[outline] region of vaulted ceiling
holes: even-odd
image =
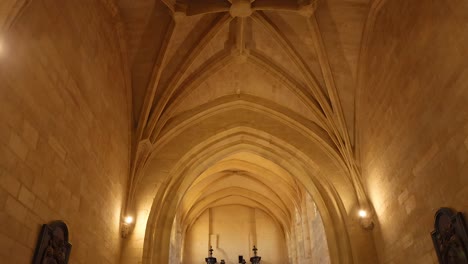
[[[271,98],[271,91],[258,88],[269,101],[276,102],[312,120],[317,117],[311,111],[323,111],[327,116],[333,112],[338,124],[341,107],[351,141],[353,140],[354,108],[354,93],[362,32],[368,9],[368,1],[361,0],[339,1],[317,1],[262,0],[252,1],[246,14],[242,14],[243,3],[248,1],[234,1],[237,6],[228,1],[187,0],[183,1],[160,1],[148,0],[140,1],[118,0],[118,6],[124,23],[129,67],[131,72],[135,126],[140,126],[141,133],[140,138],[157,137],[158,131],[175,113],[185,110],[180,104],[192,99],[209,85],[215,90],[199,99],[207,101],[225,95],[237,93],[258,95],[250,88],[259,85],[274,87],[282,94],[285,88],[297,93],[286,105],[277,98]],[[237,76],[256,79],[258,85],[250,80],[241,84],[230,81]]]
[[[146,210],[151,212],[148,220],[152,227],[146,234],[169,231],[176,214],[183,225],[189,225],[205,209],[223,204],[248,204],[270,213],[286,230],[300,202],[302,192],[309,192],[326,219],[338,219],[340,214],[350,215],[356,207],[367,206],[367,199],[359,179],[359,171],[354,154],[355,97],[362,37],[369,8],[368,0],[254,0],[139,0],[117,0],[117,7],[123,28],[124,50],[132,93],[134,145],[129,192],[129,210]],[[164,242],[154,240],[146,247],[145,258],[165,262],[164,253],[149,252],[155,248],[164,248]],[[339,232],[334,222],[330,220],[324,225],[329,234]],[[345,250],[341,244],[330,237],[331,251]]]

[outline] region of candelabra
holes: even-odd
[[[211,245],[209,251],[209,255],[206,259],[205,257],[205,262],[208,264],[215,264],[217,263],[217,259],[212,256],[213,254],[213,250]]]
[[[254,245],[253,249],[252,249],[254,253],[254,256],[250,258],[250,262],[253,264],[260,264],[261,258],[260,256],[257,256],[257,252],[258,250],[255,245]]]

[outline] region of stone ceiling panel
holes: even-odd
[[[190,93],[179,105],[175,114],[180,113],[225,96],[234,95],[242,96],[242,94],[250,95],[265,99],[288,108],[293,111],[312,121],[317,121],[314,114],[291,90],[286,87],[278,80],[274,79],[264,70],[250,63],[245,63],[239,64],[233,63],[212,76],[198,87],[194,88]]]
[[[178,54],[177,51],[193,31],[196,31],[199,23],[203,16],[181,16],[177,18],[177,19],[173,34],[169,43],[166,55],[166,59],[162,67],[166,67],[168,61]]]
[[[368,1],[363,0],[347,1],[330,0],[319,3],[315,16],[317,23],[323,42],[325,51],[327,55],[337,92],[339,97],[351,142],[354,144],[355,102],[355,96],[357,84],[357,71],[359,63],[359,58],[361,50],[361,42],[365,23],[369,9]]]
[[[177,84],[186,70],[191,65],[205,45],[209,45],[210,39],[215,37],[216,29],[212,29],[218,25],[223,25],[225,20],[226,20],[222,14],[208,14],[201,17],[191,31],[183,38],[178,36],[178,32],[174,32],[173,35],[176,40],[180,39],[179,41],[180,45],[175,48],[171,57],[167,58],[165,65],[162,69],[161,79],[157,93],[157,96],[160,96],[164,90],[171,89]]]
[[[279,66],[285,71],[292,76],[296,78],[296,81],[300,82],[302,85],[306,86],[306,82],[299,68],[295,65],[293,60],[289,57],[286,51],[281,47],[279,43],[275,41],[273,37],[267,32],[263,26],[256,22],[252,22],[252,42],[250,48],[257,51]]]
[[[303,61],[319,84],[321,89],[327,94],[325,83],[323,78],[322,71],[315,49],[315,40],[307,21],[309,19],[304,16],[296,13],[288,12],[282,12],[264,11],[265,15],[275,24],[287,40],[298,53]]]
[[[220,30],[216,35],[201,51],[190,66],[180,80],[185,80],[189,76],[201,68],[203,64],[212,58],[217,54],[221,53],[225,49],[230,36],[230,23],[225,23]]]

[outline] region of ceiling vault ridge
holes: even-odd
[[[114,28],[117,36],[119,51],[119,55],[122,62],[122,74],[124,78],[126,92],[127,114],[129,122],[128,127],[128,140],[129,144],[128,149],[128,177],[125,197],[125,201],[122,205],[121,210],[122,215],[128,211],[129,207],[129,199],[131,195],[131,191],[134,187],[135,164],[134,160],[138,156],[134,155],[135,151],[141,147],[141,149],[145,149],[142,144],[137,146],[135,140],[133,117],[133,104],[132,99],[133,97],[131,77],[131,73],[128,54],[127,36],[125,32],[125,25],[119,7],[114,0],[100,0],[106,11],[111,17]],[[22,10],[33,0],[25,0],[21,10]]]
[[[306,78],[317,100],[321,106],[327,117],[328,122],[333,131],[331,136],[337,137],[338,147],[342,157],[347,165],[349,173],[355,187],[355,191],[360,203],[363,208],[370,208],[368,199],[360,178],[360,172],[355,160],[353,148],[345,124],[344,117],[331,70],[318,25],[314,14],[309,17],[305,16],[307,18],[308,24],[312,32],[316,52],[319,57],[319,62],[329,95],[329,98],[320,90],[316,79],[302,58],[293,47],[286,37],[282,34],[280,29],[262,12],[258,11],[253,14],[252,18],[262,24],[282,46],[288,52],[289,56],[301,70],[303,74]]]
[[[150,236],[156,235],[160,237],[162,232],[170,232],[173,221],[173,216],[184,193],[190,186],[190,182],[203,172],[209,163],[215,162],[232,153],[239,149],[245,149],[242,145],[247,143],[252,144],[255,149],[262,152],[267,152],[272,156],[272,160],[279,159],[284,161],[279,163],[294,175],[302,175],[302,180],[311,181],[315,183],[307,183],[310,188],[315,188],[311,194],[324,218],[333,217],[334,223],[333,228],[330,228],[331,221],[323,221],[328,226],[327,231],[327,237],[329,245],[333,245],[337,251],[349,250],[349,244],[346,242],[349,238],[347,232],[341,232],[345,226],[341,215],[344,209],[333,188],[327,179],[321,175],[314,174],[314,162],[309,159],[306,155],[302,155],[300,150],[290,148],[286,142],[275,142],[279,145],[271,145],[267,142],[260,142],[254,138],[259,135],[257,133],[251,135],[250,139],[242,136],[238,136],[239,142],[220,142],[215,139],[209,145],[209,149],[204,148],[203,150],[192,149],[185,154],[183,158],[177,161],[178,165],[171,171],[171,177],[163,183],[163,188],[156,194],[156,198],[152,204],[148,221],[150,224],[146,234]],[[168,240],[150,238],[144,248],[144,256],[158,262],[165,261],[164,256],[159,254],[160,251],[153,251],[153,249],[168,248],[169,244]],[[167,195],[167,200],[163,201],[161,198]],[[297,157],[292,160],[289,155]],[[334,254],[339,259],[340,254]],[[332,204],[334,204],[334,208],[329,208]],[[340,210],[336,210],[335,206],[340,208]],[[313,177],[309,178],[311,174],[312,171]],[[270,152],[268,148],[273,148]]]
[[[158,52],[149,83],[146,89],[143,105],[137,124],[129,182],[127,207],[131,208],[137,185],[150,158],[166,142],[186,128],[205,118],[227,109],[245,109],[264,112],[281,121],[279,122],[297,130],[308,138],[315,140],[346,168],[358,199],[363,207],[368,207],[368,199],[361,182],[359,169],[355,157],[354,149],[347,128],[343,110],[325,45],[319,25],[315,16],[316,0],[302,0],[291,4],[291,1],[272,1],[280,4],[271,7],[254,2],[249,5],[253,12],[245,16],[232,14],[232,7],[192,6],[186,1],[174,1],[166,0],[165,4],[172,2],[173,21],[172,27],[165,32],[164,43]],[[249,63],[261,69],[294,93],[319,122],[313,121],[322,131],[292,117],[286,113],[259,103],[252,102],[239,95],[237,99],[229,102],[215,101],[220,104],[196,113],[179,122],[176,126],[171,127],[173,121],[184,116],[177,112],[178,108],[190,94],[194,90],[214,75],[234,63]],[[293,44],[286,34],[264,10],[285,11],[294,11],[304,17],[313,43],[311,48],[317,56],[319,66],[325,85],[320,84],[316,75],[306,61],[306,57]],[[175,70],[171,73],[164,61],[168,59],[168,47],[176,32],[176,24],[184,22],[184,17],[196,14],[204,14],[203,7],[209,13],[220,12],[200,34],[196,36],[196,41],[188,48],[186,56],[174,66]],[[299,73],[305,80],[305,85],[280,64],[261,50],[249,45],[249,38],[245,35],[248,19],[261,26],[273,40],[286,53],[286,57],[299,69]],[[198,67],[193,67],[211,42],[217,37],[227,24],[235,21],[235,40],[228,39],[223,49],[204,59]],[[166,69],[169,73],[167,80],[160,80]],[[201,29],[193,28],[190,33]],[[323,130],[328,135],[323,135]]]
[[[331,68],[322,38],[319,26],[315,17],[316,16],[312,16],[306,20],[312,32],[315,47],[318,57],[328,92],[334,115],[330,116],[337,122],[332,122],[332,124],[338,126],[337,136],[340,136],[340,151],[347,164],[350,175],[354,185],[356,193],[363,208],[369,208],[369,202],[361,181],[360,172],[355,159],[354,151],[346,125],[343,111]]]
[[[152,77],[147,88],[147,96],[145,96],[144,106],[141,111],[142,113],[137,124],[137,133],[133,145],[134,146],[131,157],[131,161],[129,177],[127,201],[125,208],[125,210],[133,210],[132,198],[132,194],[135,189],[137,180],[137,176],[144,167],[144,165],[149,157],[151,149],[150,132],[156,125],[159,116],[154,113],[154,99],[160,85],[160,78],[164,68],[163,66],[167,56],[167,49],[174,32],[175,23],[172,23],[171,29],[167,30],[164,42],[158,55],[157,63],[154,64]],[[222,15],[218,17],[215,23],[216,27],[211,27],[205,35],[202,35],[202,40],[198,42],[198,45],[193,49],[192,54],[201,52],[207,43],[217,34],[224,24],[230,21],[230,16]],[[187,60],[185,64],[191,64],[196,56],[192,56],[191,61]],[[175,75],[172,79],[179,77],[180,79],[183,74],[179,76]],[[157,107],[161,102],[157,101],[156,104]],[[188,69],[189,65],[186,66]]]
[[[262,69],[266,71],[275,78],[279,80],[288,88],[292,91],[296,93],[301,100],[312,110],[319,120],[323,121],[323,125],[327,131],[326,117],[324,112],[314,95],[310,93],[309,94],[310,90],[309,90],[298,82],[288,73],[279,65],[275,62],[269,59],[259,51],[251,50],[249,58],[248,56],[248,61]]]
[[[232,205],[237,205],[233,203],[221,203],[225,200],[232,197],[239,197],[243,199],[248,200],[256,206],[244,205],[252,208],[257,209],[262,211],[266,214],[271,217],[271,218],[281,229],[285,235],[290,235],[291,231],[287,227],[291,226],[292,222],[291,220],[280,216],[272,210],[277,208],[270,208],[261,203],[258,199],[254,199],[246,195],[229,195],[231,196],[225,195],[227,196],[223,198],[215,201],[216,206],[207,206],[200,209],[209,210],[215,208],[219,206]],[[196,213],[188,219],[185,224],[181,225],[181,228],[184,233],[194,225],[198,217],[202,215],[204,211]],[[243,204],[238,204],[241,205]]]
[[[268,201],[280,208],[282,212],[283,212],[285,216],[291,216],[291,213],[286,213],[288,208],[286,205],[284,200],[282,200],[278,193],[274,192],[274,188],[265,185],[266,188],[269,189],[274,196],[266,196],[260,192],[257,192],[254,190],[249,189],[236,186],[232,187],[226,187],[219,190],[214,191],[214,192],[218,192],[219,194],[224,193],[226,194],[228,190],[244,190],[249,191],[256,194],[261,195],[263,199],[259,201]],[[209,197],[215,193],[209,193],[202,196],[195,197],[193,204],[189,207],[192,208],[199,203],[208,201],[207,206],[211,202]],[[183,219],[189,215],[190,215],[190,208],[187,212],[182,214],[182,219]],[[273,197],[278,198],[279,202],[280,203],[276,203],[272,198]],[[236,192],[233,192],[233,193],[229,195],[236,194]]]
[[[240,176],[248,179],[253,181],[270,190],[273,195],[278,199],[285,208],[288,208],[285,202],[282,198],[287,198],[280,195],[281,189],[279,188],[274,188],[269,185],[266,181],[261,181],[264,179],[256,175],[252,175],[256,173],[246,173],[248,172],[240,174],[236,174],[236,176]],[[211,177],[211,181],[210,184],[206,184],[204,188],[200,192],[198,195],[196,195],[194,200],[197,201],[200,199],[205,197],[206,191],[210,189],[211,184],[218,179]],[[268,176],[271,176],[271,182],[274,176],[276,181],[281,181],[285,184],[288,184],[282,178],[271,172],[269,172]],[[294,201],[297,206],[300,197],[292,197],[297,199],[296,200],[292,199],[293,203]],[[193,186],[187,191],[189,191],[201,184],[201,181]],[[289,189],[290,193],[284,191],[284,195],[290,194],[294,194],[291,189]],[[246,189],[248,188],[240,187],[236,186],[235,188],[241,188]],[[267,171],[267,168],[261,168]],[[207,176],[209,177],[213,175],[213,174]],[[230,177],[233,174],[229,174]],[[227,177],[224,174],[223,177]],[[230,164],[232,163],[227,163]],[[263,177],[266,178],[268,177]]]
[[[175,175],[181,175],[186,173],[195,173],[188,169],[187,171],[186,167],[194,166],[198,166],[199,162],[198,161],[203,159],[203,155],[210,155],[210,151],[214,151],[220,147],[219,142],[213,140],[208,146],[210,149],[205,148],[200,151],[196,151],[196,156],[195,153],[187,153],[181,160],[176,167],[171,173]],[[174,187],[179,188],[179,183],[184,180],[184,177],[180,177],[177,179],[170,177],[165,184],[168,188],[164,188],[164,193],[168,194],[170,193],[174,193],[171,188]],[[183,195],[178,198],[182,198],[185,196]],[[259,178],[254,180],[259,181]],[[193,187],[192,185],[188,190]],[[229,144],[232,145],[234,144]]]
[[[296,12],[302,14],[312,14],[316,8],[318,0],[264,0],[260,1],[250,0],[228,0],[206,1],[171,0],[163,0],[171,9],[174,13],[189,16],[193,16],[214,13],[229,12],[234,17],[246,17],[257,11],[269,10],[291,12]]]
[[[180,133],[186,128],[217,113],[222,112],[229,111],[233,109],[245,109],[255,111],[265,112],[265,114],[269,114],[272,118],[278,120],[297,131],[308,138],[314,139],[321,143],[325,148],[338,154],[339,153],[332,140],[320,126],[307,126],[287,113],[253,102],[246,100],[237,100],[233,101],[229,101],[216,106],[211,106],[191,114],[189,117],[177,123],[160,138],[153,146],[153,151],[157,152],[164,145]]]
[[[227,198],[227,197],[238,196],[248,199],[254,202],[263,210],[275,217],[272,217],[281,220],[282,225],[290,222],[293,215],[289,208],[283,204],[284,207],[280,206],[267,196],[261,193],[253,191],[248,189],[236,187],[232,187],[219,190],[197,201],[186,213],[182,213],[180,220],[182,222],[189,222],[186,224],[190,225],[207,209],[212,207],[211,203],[214,203]],[[279,216],[277,215],[270,209],[272,208],[276,209],[283,215]],[[217,196],[217,198],[212,198],[209,196]]]
[[[293,195],[298,193],[296,188],[299,184],[294,180],[293,176],[286,172],[281,171],[282,175],[289,178],[290,182],[280,176],[280,172],[274,172],[266,166],[262,166],[258,164],[243,160],[233,160],[229,159],[218,162],[207,170],[196,180],[195,184],[198,185],[199,184],[198,180],[206,175],[211,176],[219,173],[223,173],[222,178],[225,174],[230,175],[234,174],[254,179],[266,184],[266,182],[273,182],[281,188],[277,188],[277,192],[283,192],[287,195],[291,195],[291,200],[296,206],[299,202],[299,197]],[[230,166],[236,167],[243,166],[248,170],[239,173],[225,172],[224,168]],[[278,198],[284,197],[279,195]],[[285,189],[284,191],[281,189]]]
[[[306,64],[304,60],[281,31],[264,13],[259,11],[252,15],[253,20],[257,22],[262,25],[278,44],[287,52],[288,56],[300,70],[302,74],[306,79],[307,83],[313,94],[319,103],[325,114],[329,113],[331,109],[328,103],[328,100],[326,96],[319,87],[319,85],[314,75]]]
[[[335,13],[353,5],[363,9],[364,3],[328,3],[332,8],[317,5],[320,0],[151,0],[134,5],[131,0],[100,0],[107,8],[117,31],[129,101],[130,128],[129,173],[123,213],[135,214],[143,209],[149,213],[144,232],[143,263],[168,263],[164,255],[157,251],[168,251],[168,237],[173,223],[178,222],[177,232],[186,231],[206,209],[239,203],[266,212],[289,236],[295,220],[294,215],[305,193],[310,193],[326,225],[327,240],[334,263],[353,263],[347,228],[347,214],[356,207],[372,210],[361,180],[358,148],[359,138],[357,110],[367,48],[374,21],[368,18],[359,41],[351,33],[357,32],[358,18],[337,18]],[[369,3],[371,13],[376,11],[387,0],[376,0]],[[231,175],[234,171],[240,171],[228,182],[216,184],[215,190],[206,188]],[[355,83],[348,85],[348,74],[355,74]],[[262,192],[243,183],[261,187]]]
[[[320,89],[318,84],[312,73],[301,57],[282,33],[280,29],[262,12],[256,12],[251,17],[261,23],[267,30],[281,45],[288,53],[290,57],[299,68],[306,78],[311,89],[324,112],[327,117],[328,124],[332,130],[330,134],[332,138],[336,137],[335,143],[340,151],[342,157],[346,163],[356,189],[356,193],[364,207],[368,207],[368,200],[361,182],[353,151],[347,130],[344,122],[344,118],[331,71],[326,53],[324,49],[319,29],[314,16],[307,18],[308,21],[312,20],[316,24],[312,24],[311,27],[314,37],[316,51],[319,56],[319,61],[327,86],[330,96],[326,97]]]
[[[171,77],[167,87],[162,91],[162,95],[156,103],[152,112],[145,135],[145,137],[149,137],[155,128],[160,117],[166,105],[170,99],[174,92],[177,86],[181,80],[184,74],[189,68],[197,57],[202,51],[217,34],[222,28],[222,27],[232,19],[228,14],[222,14],[216,18],[214,22],[210,28],[203,35],[202,33],[199,40],[196,44],[190,51],[187,58],[186,58]]]
[[[153,66],[152,74],[146,90],[146,94],[140,116],[137,125],[137,132],[136,137],[138,141],[143,139],[146,127],[147,127],[151,112],[152,107],[154,103],[157,90],[163,70],[163,66],[167,58],[167,50],[173,35],[175,27],[175,23],[171,23],[170,28],[168,28],[164,37],[163,43],[158,53],[157,59]]]
[[[172,96],[170,96],[163,102],[167,102],[165,107],[159,111],[160,115],[159,121],[153,121],[153,130],[148,136],[150,137],[152,142],[154,142],[156,138],[170,117],[174,109],[183,98],[188,93],[195,87],[201,83],[212,74],[231,63],[229,60],[235,60],[241,57],[247,57],[247,60],[254,58],[250,61],[257,62],[263,59],[263,67],[270,69],[270,73],[275,72],[274,76],[279,80],[283,82],[287,79],[289,83],[295,82],[293,76],[289,77],[287,73],[283,70],[279,70],[281,67],[272,61],[268,60],[266,56],[259,56],[259,51],[250,51],[245,47],[244,26],[243,18],[238,18],[238,36],[236,39],[236,45],[226,47],[227,51],[218,53],[208,60],[197,69],[193,74],[188,77],[178,86],[175,86],[172,90]],[[318,116],[324,112],[316,110],[315,100],[313,100],[308,96],[300,96],[301,100],[311,107],[312,111]],[[227,53],[230,48],[235,55],[230,56]],[[300,87],[296,82],[293,86]],[[196,57],[200,54],[192,54]],[[301,90],[306,90],[305,88],[299,88]],[[295,92],[296,92],[296,89],[290,89]],[[181,91],[176,96],[177,91]],[[241,59],[242,61],[246,59]],[[276,69],[272,71],[275,67]]]
[[[132,144],[132,148],[130,158],[130,166],[129,179],[127,185],[127,201],[125,205],[125,211],[133,210],[133,204],[130,203],[133,191],[135,188],[136,181],[135,179],[144,166],[150,154],[152,145],[149,139],[143,137],[143,134],[146,127],[156,92],[157,87],[162,73],[162,66],[166,58],[168,45],[173,34],[174,26],[173,22],[170,27],[166,32],[163,44],[157,58],[156,62],[153,67],[151,78],[148,86],[146,90],[146,95],[144,99],[143,105],[140,116],[136,125],[136,133],[133,137]]]
[[[184,154],[182,158],[177,161],[171,172],[172,175],[179,175],[188,172],[187,167],[197,164],[203,160],[204,156],[209,155],[214,152],[219,153],[226,151],[226,148],[242,144],[261,145],[261,140],[271,148],[283,151],[283,154],[297,158],[293,161],[284,157],[281,159],[286,159],[288,163],[296,163],[301,162],[315,168],[312,173],[323,182],[329,182],[324,175],[321,175],[317,164],[307,155],[295,147],[265,132],[262,132],[254,128],[246,127],[235,127],[213,136],[202,142]],[[171,177],[169,179],[170,183],[167,184],[171,185],[177,181]],[[333,151],[328,150],[328,154],[333,158]],[[339,162],[339,158],[335,156],[336,161]],[[342,165],[344,169],[345,164]],[[283,163],[280,167],[283,167]],[[287,171],[284,167],[283,169]]]
[[[160,118],[156,124],[154,129],[149,137],[153,143],[159,136],[162,130],[174,113],[177,107],[185,96],[193,90],[190,88],[195,88],[209,78],[213,74],[221,70],[230,64],[234,62],[233,55],[229,52],[225,51],[221,51],[208,60],[204,63],[190,75],[178,86],[174,89],[173,94],[174,96],[169,99],[166,106],[163,110]]]
[[[175,96],[164,111],[156,131],[151,136],[151,141],[155,142],[160,133],[167,123],[173,116],[177,107],[190,92],[214,73],[222,69],[235,62],[236,56],[226,52],[221,52],[211,58],[204,64],[203,64],[189,76],[188,76],[177,90],[177,96]],[[265,71],[285,85],[288,89],[294,93],[312,110],[316,117],[321,122],[319,123],[323,128],[331,133],[331,132],[326,122],[326,119],[322,111],[318,107],[315,100],[306,94],[308,90],[295,81],[293,77],[286,72],[278,65],[256,51],[251,51],[246,61],[257,66]]]
[[[174,90],[172,98],[168,100],[168,104],[162,112],[161,117],[153,131],[150,136],[153,143],[177,106],[182,100],[191,90],[199,85],[211,75],[225,67],[239,58],[246,58],[248,62],[253,62],[253,64],[267,70],[270,74],[289,87],[291,91],[298,93],[297,88],[301,91],[305,91],[299,97],[317,116],[317,118],[325,120],[320,116],[324,115],[322,110],[317,109],[318,106],[313,95],[307,96],[307,90],[294,80],[294,77],[291,76],[276,63],[268,59],[266,55],[261,55],[261,51],[247,49],[245,43],[244,30],[244,18],[237,18],[238,22],[237,24],[236,45],[227,46],[225,50],[216,54],[209,59],[197,69],[178,86]],[[228,53],[230,48],[233,51],[230,57]],[[331,129],[327,126],[325,129],[332,133]],[[246,59],[239,59],[242,62]],[[334,142],[338,145],[339,141]],[[315,79],[313,75],[311,78]],[[335,135],[329,134],[333,137]]]

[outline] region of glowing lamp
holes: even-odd
[[[367,211],[363,210],[359,210],[358,214],[360,218],[366,218],[368,216]]]
[[[132,224],[133,222],[133,217],[131,216],[127,216],[124,218],[124,222],[127,224]]]

